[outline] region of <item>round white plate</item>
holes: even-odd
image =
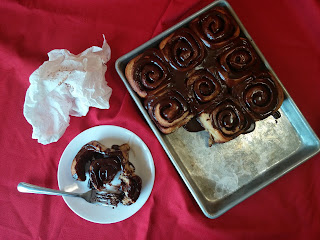
[[[126,129],[117,126],[107,125],[102,125],[91,128],[84,131],[78,135],[68,144],[61,157],[58,169],[58,185],[61,190],[73,192],[84,192],[89,190],[86,182],[76,181],[71,174],[71,164],[74,158],[83,145],[93,140],[97,140],[108,148],[115,144],[120,145],[126,143],[130,144],[129,160],[135,166],[136,174],[140,176],[142,180],[142,187],[140,195],[137,201],[133,204],[129,206],[125,206],[121,204],[114,208],[106,206],[91,204],[80,198],[67,197],[63,197],[65,202],[70,208],[74,212],[81,217],[92,222],[105,224],[118,222],[128,218],[134,214],[144,205],[151,193],[153,187],[155,176],[155,168],[151,153],[145,143],[134,133]]]

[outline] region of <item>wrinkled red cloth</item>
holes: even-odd
[[[207,219],[200,209],[131,98],[114,67],[116,59],[209,4],[210,0],[152,0],[148,1],[136,0],[109,1],[101,0],[92,1],[78,0],[35,1],[27,0],[3,0],[0,5],[0,107],[2,115],[0,119],[0,142],[1,150],[0,185],[0,239],[220,239],[320,239],[320,154],[314,157],[241,203],[216,219]],[[128,129],[139,135],[149,147],[154,159],[156,170],[156,176],[153,190],[147,202],[135,215],[121,222],[107,225],[91,223],[74,214],[60,197],[18,193],[16,189],[17,184],[22,181],[57,189],[57,172],[60,156],[70,141],[81,132],[91,127],[104,124],[117,125]],[[320,136],[320,43],[320,5],[318,0],[274,0],[270,1],[238,0],[228,0],[231,5],[317,135]],[[112,57],[108,65],[106,80],[113,91],[110,101],[111,108],[107,111],[91,108],[87,116],[79,118],[71,117],[70,125],[59,141],[45,146],[38,143],[31,138],[32,128],[23,117],[23,104],[31,73],[47,60],[47,53],[53,49],[67,49],[76,55],[92,45],[101,46],[102,34],[105,34],[112,51]]]

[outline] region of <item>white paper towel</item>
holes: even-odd
[[[111,54],[110,48],[106,41],[105,36],[102,48],[94,46],[77,55],[71,54],[68,50],[62,49],[51,50],[48,54],[49,60],[45,62],[35,71],[30,75],[30,86],[26,93],[23,113],[27,121],[33,126],[32,139],[38,139],[38,143],[47,144],[58,141],[65,131],[69,124],[70,116],[75,116],[80,117],[86,115],[90,107],[95,107],[101,109],[109,109],[109,99],[113,90],[107,84],[105,77],[105,73],[107,69],[106,63],[110,60]]]

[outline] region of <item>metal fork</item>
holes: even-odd
[[[24,193],[33,193],[37,194],[54,195],[62,196],[79,197],[90,203],[95,203],[100,204],[106,206],[110,206],[110,205],[107,200],[103,200],[107,197],[102,193],[95,190],[90,190],[84,193],[77,193],[69,192],[58,190],[51,189],[34,185],[28,183],[22,182],[20,182],[17,186],[18,191]]]

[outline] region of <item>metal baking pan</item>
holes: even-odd
[[[150,47],[157,47],[161,40],[179,28],[185,26],[193,19],[215,6],[223,6],[229,9],[231,13],[238,23],[242,31],[252,44],[269,70],[276,76],[229,4],[225,1],[216,1],[167,30],[120,58],[116,62],[116,69],[136,104],[161,144],[173,164],[203,212],[209,218],[216,218],[253,194],[304,162],[319,152],[320,148],[319,140],[281,83],[285,94],[285,99],[280,109],[281,117],[277,121],[272,117],[256,122],[256,129],[251,133],[242,135],[232,141],[222,144],[218,144],[208,147],[207,142],[208,136],[206,132],[188,132],[182,128],[169,135],[162,134],[153,123],[143,105],[142,101],[132,89],[125,76],[125,67],[130,60]]]

